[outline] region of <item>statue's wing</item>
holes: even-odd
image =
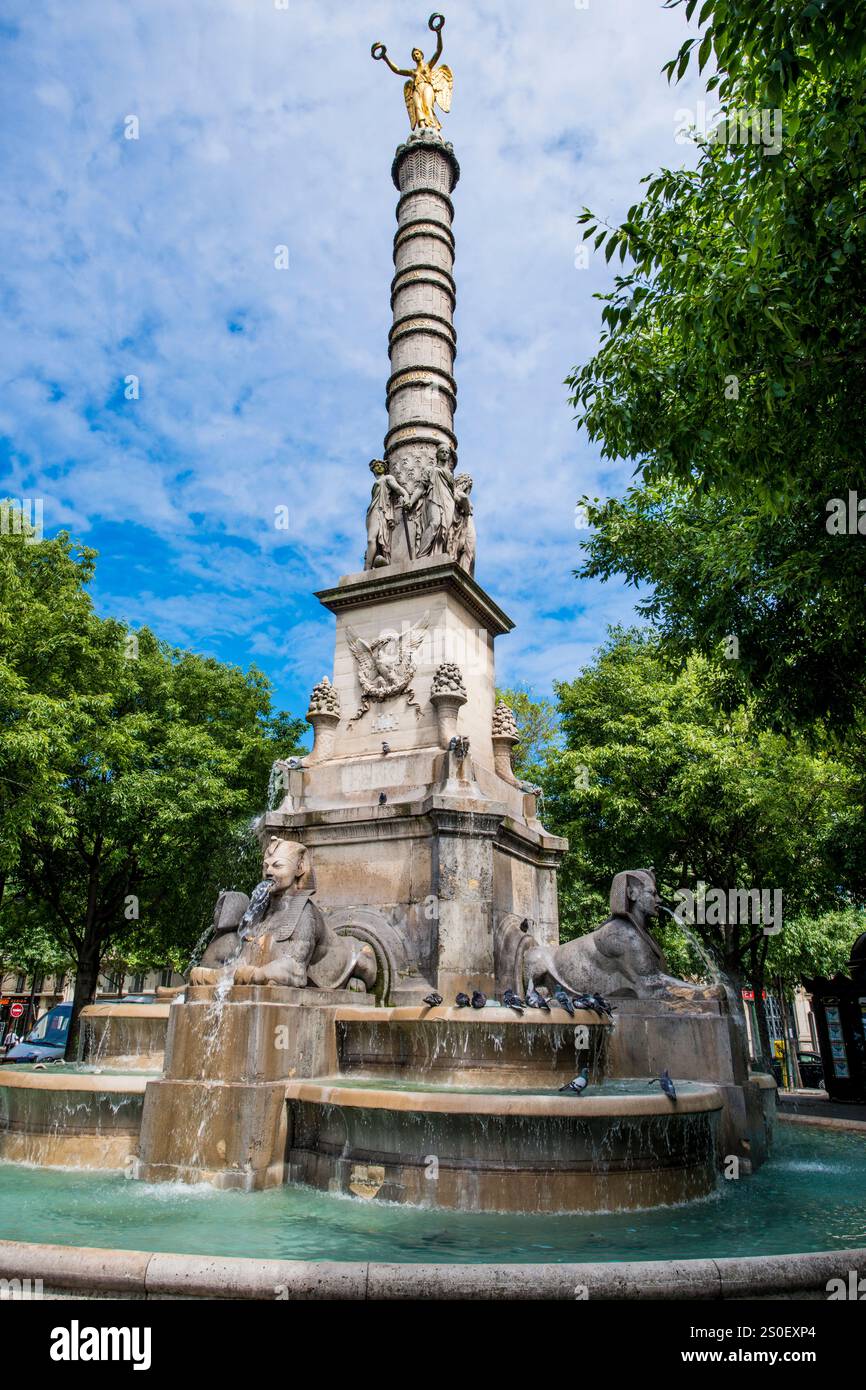
[[[411,129],[415,129],[417,117],[414,99],[414,81],[410,78],[404,85],[404,97],[406,106],[410,121]]]
[[[423,616],[408,632],[403,634],[400,639],[400,654],[396,669],[401,675],[408,676],[412,668],[412,659],[415,652],[423,641],[429,627],[430,615],[428,610]]]
[[[377,673],[372,653],[369,645],[348,625],[346,631],[349,648],[357,664],[359,677],[364,681],[371,683],[375,681]]]
[[[453,87],[453,75],[450,68],[446,65],[440,65],[432,71],[431,80],[436,96],[436,100],[441,109],[446,113],[450,111]]]

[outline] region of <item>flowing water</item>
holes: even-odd
[[[295,1259],[370,1260],[405,1262],[569,1262],[741,1256],[853,1248],[866,1245],[866,1139],[858,1135],[800,1131],[781,1125],[774,1158],[749,1180],[722,1182],[715,1196],[679,1207],[606,1215],[514,1215],[438,1211],[344,1198],[291,1186],[253,1194],[217,1191],[206,1185],[128,1183],[120,1174],[89,1174],[0,1163],[0,1238],[131,1249]]]

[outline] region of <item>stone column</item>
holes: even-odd
[[[398,228],[394,240],[395,275],[392,284],[393,325],[390,334],[391,375],[387,384],[389,427],[385,440],[385,456],[398,476],[414,454],[431,464],[441,443],[457,448],[452,422],[456,405],[456,385],[453,373],[456,344],[453,316],[456,290],[453,276],[454,238],[451,229],[453,210],[450,195],[459,178],[459,166],[451,145],[430,129],[415,132],[397,151],[392,166],[392,178],[401,195],[397,205]]]

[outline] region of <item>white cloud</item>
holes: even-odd
[[[129,589],[118,590],[122,567],[96,589],[102,607],[151,624],[168,639],[209,650],[218,636],[239,662],[255,656],[291,692],[296,708],[329,661],[332,623],[309,593],[360,564],[370,459],[382,446],[395,194],[388,171],[407,126],[399,81],[368,56],[378,36],[398,58],[422,38],[426,16],[392,0],[359,7],[348,0],[294,0],[284,12],[268,0],[154,0],[141,8],[115,0],[47,0],[39,7],[13,0],[6,13],[20,37],[1,42],[7,124],[0,139],[6,172],[0,210],[5,245],[0,428],[11,441],[17,490],[47,497],[46,526],[70,525],[97,546],[107,526],[129,525]],[[603,262],[575,271],[576,215],[585,203],[614,221],[637,199],[642,174],[692,157],[675,139],[675,111],[695,102],[698,88],[670,89],[658,69],[682,42],[682,17],[641,0],[594,0],[586,11],[566,1],[455,0],[446,11],[445,58],[455,70],[454,107],[446,126],[464,173],[455,194],[460,462],[475,478],[481,583],[530,630],[502,645],[506,677],[540,686],[584,661],[612,615],[628,616],[632,594],[572,579],[579,557],[573,514],[576,498],[625,486],[631,468],[610,469],[574,430],[562,379],[598,342],[599,306],[591,295],[610,281]],[[123,400],[124,378],[140,376],[140,400]],[[291,509],[288,535],[272,525],[277,505]],[[274,269],[274,247],[289,246],[290,270]],[[155,538],[152,574],[148,571],[141,527]],[[124,120],[138,116],[139,139],[124,139]]]

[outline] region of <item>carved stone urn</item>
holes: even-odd
[[[306,762],[321,762],[332,756],[334,745],[335,733],[340,721],[340,702],[338,693],[331,684],[328,677],[324,676],[311,692],[310,705],[306,715],[307,721],[312,725],[314,733],[314,744]]]
[[[437,667],[431,689],[430,700],[434,707],[437,719],[438,739],[441,747],[447,749],[456,735],[458,714],[461,707],[468,700],[461,670],[455,663],[444,662]]]
[[[512,709],[501,699],[494,709],[492,725],[492,737],[495,771],[503,779],[513,784],[517,782],[512,768],[513,750],[520,740],[516,722]]]

